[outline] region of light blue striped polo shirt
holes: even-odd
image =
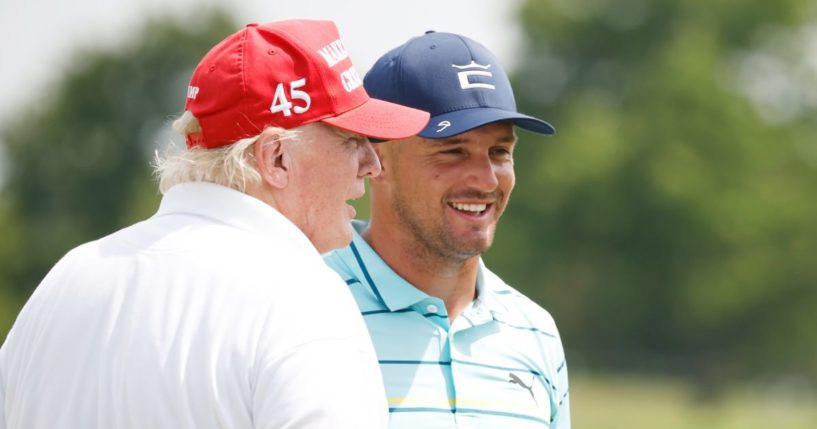
[[[376,349],[387,392],[390,414],[391,428],[570,428],[567,369],[562,344],[555,324],[548,312],[506,284],[480,262],[477,284],[477,299],[450,325],[444,301],[423,293],[394,272],[374,251],[359,234],[367,224],[353,220],[355,232],[351,245],[324,255],[325,261],[342,276],[349,286],[365,320]]]

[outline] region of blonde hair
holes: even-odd
[[[241,139],[231,144],[209,149],[201,147],[195,147],[179,151],[177,148],[170,148],[160,153],[156,152],[153,164],[154,174],[159,183],[159,190],[163,194],[176,184],[188,182],[210,182],[237,190],[241,192],[246,192],[248,185],[257,185],[261,183],[261,176],[258,170],[254,153],[254,144],[259,138],[260,134],[253,137]],[[185,111],[183,115],[173,122],[172,128],[184,136],[202,131],[199,122],[190,111]],[[296,138],[298,131],[293,130],[277,129],[277,140],[291,140]]]

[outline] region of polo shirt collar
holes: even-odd
[[[367,281],[371,283],[371,287],[382,299],[384,305],[392,312],[405,309],[429,298],[427,294],[418,289],[391,269],[386,263],[371,247],[360,234],[367,226],[366,222],[355,220],[352,222],[353,228],[353,239],[352,243],[357,251],[362,263],[360,267]]]
[[[384,305],[392,312],[409,308],[431,297],[427,294],[418,289],[391,269],[388,265],[360,235],[367,225],[365,221],[353,220],[353,243],[363,263],[360,269],[365,271],[363,276],[368,281],[373,282],[372,287],[382,299]],[[487,314],[500,314],[507,313],[508,309],[497,296],[496,291],[504,286],[503,282],[486,268],[480,257],[476,284],[477,298],[470,307],[483,309],[487,310]],[[384,280],[388,284],[381,284]]]
[[[186,182],[175,185],[165,193],[155,216],[184,214],[206,218],[243,230],[256,236],[279,241],[283,238],[291,245],[318,252],[302,231],[286,217],[271,206],[254,197],[233,189],[207,182]]]
[[[503,303],[501,298],[497,292],[503,289],[507,289],[507,285],[486,267],[480,257],[476,286],[477,292],[477,298],[475,301],[475,306],[481,306],[493,313],[503,314],[508,312],[507,308]]]

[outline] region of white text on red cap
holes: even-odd
[[[339,38],[316,51],[325,59],[329,68],[349,57],[348,52]]]

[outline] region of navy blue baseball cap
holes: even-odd
[[[427,126],[418,133],[421,137],[436,139],[447,138],[487,124],[502,121],[509,121],[522,128],[539,134],[553,134],[556,130],[547,122],[518,112],[510,81],[495,56],[485,47],[472,39],[456,34],[430,31],[421,36],[413,38],[379,58],[364,78],[365,91],[372,97],[430,112],[431,118]]]

